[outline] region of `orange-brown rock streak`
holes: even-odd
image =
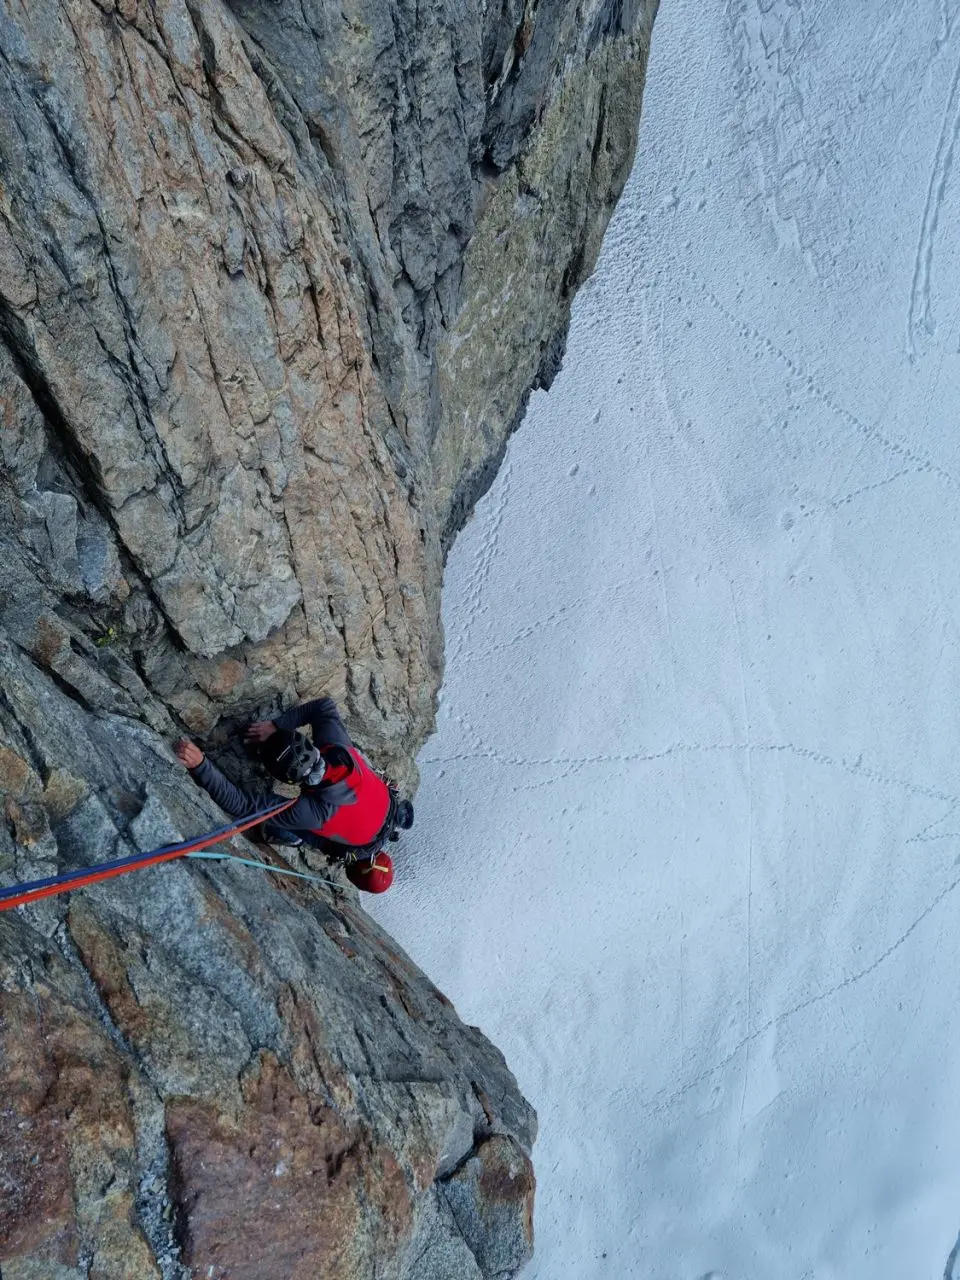
[[[266,1053],[243,1087],[243,1106],[235,1117],[187,1099],[174,1100],[167,1106],[167,1130],[172,1153],[174,1188],[186,1263],[200,1268],[202,1274],[239,1280],[342,1280],[344,1276],[373,1274],[372,1247],[391,1255],[411,1226],[412,1208],[404,1178],[392,1154],[359,1125],[347,1126],[331,1107],[299,1090],[288,1072]]]
[[[74,1266],[81,1251],[88,1255],[91,1278],[98,1280],[147,1280],[160,1276],[145,1239],[135,1222],[134,1203],[136,1188],[135,1133],[127,1080],[128,1066],[98,1026],[51,996],[37,991],[34,1000],[21,993],[0,993],[0,1264],[26,1258],[66,1266]]]

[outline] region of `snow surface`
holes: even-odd
[[[960,823],[958,627],[960,623],[960,223],[960,7],[951,1],[663,0],[655,32],[637,165],[592,281],[578,299],[565,367],[549,395],[537,395],[498,480],[450,556],[445,603],[449,659],[437,734],[423,751],[417,827],[394,891],[374,909],[427,972],[502,1049],[539,1114],[537,1252],[528,1280],[953,1280],[960,1215]]]

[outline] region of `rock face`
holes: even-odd
[[[632,157],[655,0],[346,0],[0,0],[0,803],[0,880],[6,884],[210,828],[220,820],[169,756],[169,738],[185,729],[216,749],[242,721],[329,691],[375,762],[412,784],[414,753],[430,729],[443,656],[438,597],[446,548],[493,474],[532,387],[548,384],[559,364],[572,296],[590,269]],[[172,865],[0,918],[0,1263],[5,1280],[80,1277],[512,1276],[531,1250],[533,1118],[499,1055],[375,928],[350,897],[236,867]]]
[[[394,1280],[515,1274],[531,1253],[533,1115],[499,1054],[477,1029],[464,1026],[449,1003],[348,896],[234,864],[175,862],[5,915],[0,931],[0,1263],[4,1280],[181,1280],[189,1276],[236,1280],[319,1280],[375,1276]],[[21,877],[87,858],[121,856],[218,823],[212,804],[163,759],[151,732],[124,716],[89,717],[74,703],[60,724],[44,724],[30,752],[63,761],[55,794],[33,766],[10,749],[2,754],[9,820],[18,843],[6,836],[2,857]],[[20,674],[0,655],[4,695],[20,716],[47,693],[45,676]],[[77,798],[83,762],[103,755],[110,744],[119,763],[115,776]]]

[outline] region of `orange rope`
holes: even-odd
[[[202,849],[238,834],[284,811],[296,802],[296,797],[229,826],[174,846],[164,846],[159,849],[55,876],[46,880],[14,885],[0,891],[0,911],[10,909],[122,875],[128,872],[186,856],[196,850]]]

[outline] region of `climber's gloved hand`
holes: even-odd
[[[194,769],[204,762],[204,753],[191,741],[187,739],[181,739],[173,746],[174,753],[180,762],[189,769]]]
[[[252,722],[247,728],[245,734],[246,741],[250,743],[262,743],[276,732],[276,724],[271,720]]]

